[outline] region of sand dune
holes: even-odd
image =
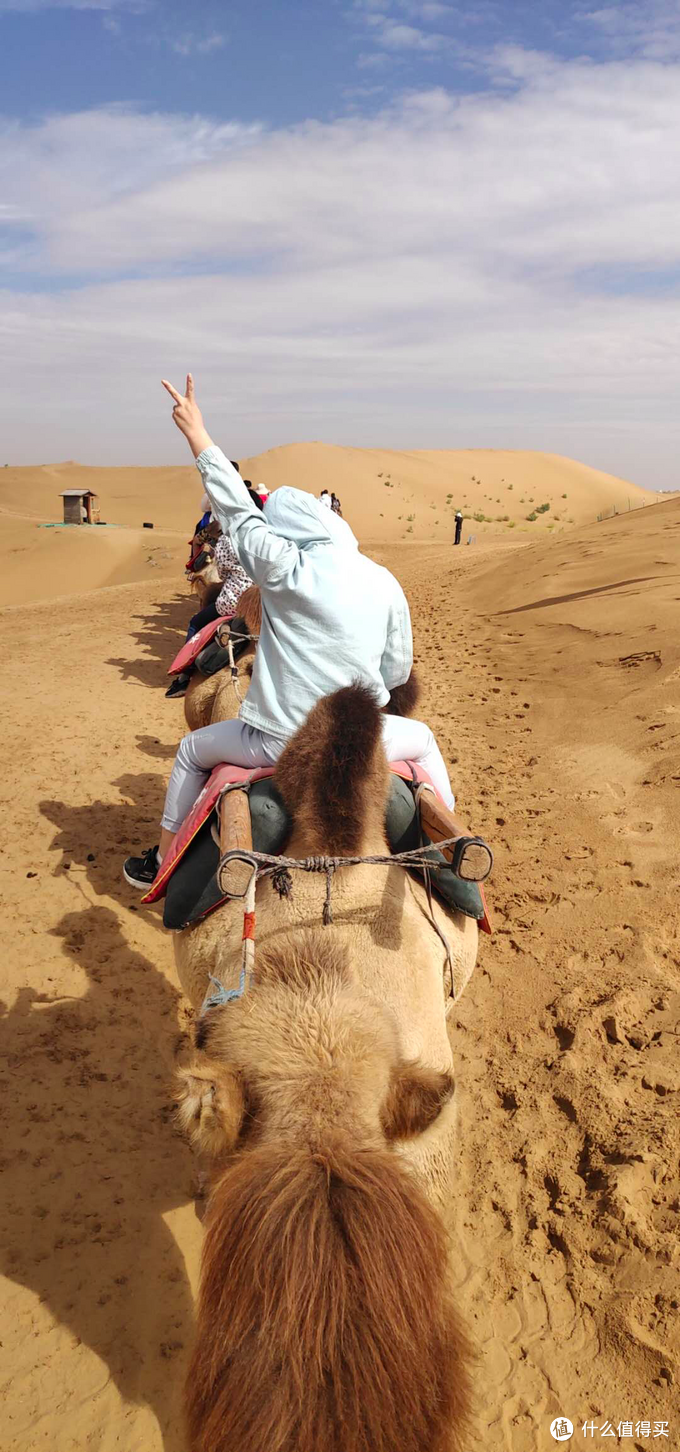
[[[318,493],[324,487],[337,492],[345,514],[362,540],[448,540],[454,536],[453,516],[458,507],[465,513],[465,537],[472,533],[479,539],[513,530],[531,535],[592,521],[603,511],[632,509],[657,500],[655,494],[567,458],[540,453],[493,450],[422,451],[405,452],[357,449],[321,444],[298,444],[277,448],[243,463],[243,470],[254,482],[265,481],[269,486],[296,485]],[[546,503],[550,509],[536,513]]]
[[[453,552],[448,543],[384,541],[372,551],[402,579],[411,603],[426,715],[441,741],[464,815],[493,841],[498,854],[490,897],[497,932],[483,943],[476,974],[451,1023],[460,1113],[456,1190],[450,1211],[459,1309],[479,1345],[477,1421],[468,1452],[544,1452],[554,1415],[582,1421],[669,1420],[671,1442],[638,1439],[639,1447],[673,1445],[680,1418],[677,1389],[680,1324],[677,1295],[679,934],[680,500],[670,502],[529,544],[515,533]],[[167,665],[183,635],[192,604],[173,560],[152,568],[141,557],[141,530],[45,532],[5,516],[2,560],[18,593],[22,573],[21,530],[31,530],[22,572],[28,582],[36,559],[61,598],[0,612],[5,678],[4,824],[0,876],[4,922],[4,1190],[0,1229],[5,1287],[2,1335],[6,1372],[0,1431],[2,1452],[117,1452],[185,1452],[180,1409],[202,1235],[193,1207],[191,1158],[173,1130],[170,1087],[176,1043],[189,1018],[178,993],[170,938],[122,881],[119,864],[131,846],[153,842],[167,773],[182,726],[182,704],[163,699]],[[171,471],[157,471],[158,523],[177,530],[179,557],[197,496],[193,473],[181,470],[160,514]],[[105,471],[121,524],[139,526],[130,471]],[[36,513],[51,508],[55,479],[40,470],[30,500]],[[27,505],[30,491],[15,478],[0,502]],[[111,582],[131,562],[150,576],[129,584]],[[48,719],[28,752],[27,727]],[[144,518],[153,492],[145,471]]]
[[[657,495],[568,459],[542,454],[487,450],[398,453],[385,450],[362,450],[319,444],[294,444],[242,462],[243,476],[273,487],[288,483],[318,493],[324,485],[340,496],[346,516],[362,543],[435,540],[443,542],[453,540],[455,511],[459,506],[465,514],[464,540],[472,535],[477,543],[514,536],[533,537],[594,520],[600,512],[634,509],[656,500]],[[172,574],[185,555],[185,542],[200,511],[201,482],[194,467],[96,469],[69,462],[60,464],[0,470],[0,519],[8,568],[0,585],[0,604],[22,603],[83,589],[149,578],[153,570]],[[61,489],[89,487],[98,494],[102,518],[116,529],[41,529],[39,525],[62,518]],[[154,525],[153,532],[140,530],[146,520]],[[545,503],[551,507],[528,520]]]

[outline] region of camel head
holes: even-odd
[[[253,1142],[279,1144],[284,1140],[321,1151],[340,1123],[355,1141],[376,1149],[425,1132],[455,1091],[452,1076],[403,1059],[391,1011],[360,988],[353,979],[346,949],[324,930],[308,930],[258,954],[256,982],[244,998],[207,1012],[198,1025],[196,1058],[179,1072],[178,1119],[198,1150],[217,1160]]]
[[[206,541],[198,555],[194,557],[191,569],[187,570],[187,575],[191,588],[199,597],[203,606],[216,597],[222,588],[222,581],[215,560],[215,550],[212,544]]]

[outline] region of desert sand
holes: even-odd
[[[549,535],[542,516],[524,532],[499,529],[470,548],[451,549],[452,520],[423,539],[400,540],[392,492],[372,477],[387,460],[334,449],[345,459],[335,478],[324,475],[374,556],[399,575],[410,599],[426,716],[439,736],[463,815],[493,842],[497,856],[489,895],[495,933],[482,940],[477,972],[450,1020],[461,1118],[456,1183],[450,1207],[453,1270],[461,1311],[478,1347],[477,1421],[469,1452],[537,1452],[553,1444],[547,1427],[559,1413],[581,1423],[669,1421],[669,1441],[637,1434],[626,1446],[677,1446],[680,1433],[678,1245],[680,710],[680,499],[593,522],[631,487],[564,461],[556,461],[552,492],[574,491],[574,526]],[[183,725],[182,703],[164,700],[165,673],[193,609],[180,570],[200,491],[192,470],[86,471],[115,530],[37,530],[38,517],[57,518],[58,489],[72,486],[75,465],[0,474],[4,595],[0,624],[5,664],[2,872],[4,1041],[3,1366],[0,1446],[6,1452],[184,1452],[180,1405],[203,1232],[193,1206],[191,1157],[172,1125],[173,1057],[190,1021],[176,982],[171,940],[120,875],[123,856],[154,841],[169,766]],[[320,445],[265,455],[250,477],[315,486]],[[401,488],[443,493],[452,455],[391,456]],[[389,526],[374,515],[381,488],[390,500]],[[547,456],[532,457],[548,500]],[[397,460],[433,460],[431,481],[415,466]],[[489,454],[500,469],[529,456]],[[481,453],[467,472],[486,478]],[[152,547],[171,557],[149,563]]]
[[[472,534],[476,543],[517,536],[531,538],[595,520],[599,513],[631,511],[658,500],[655,494],[569,459],[538,453],[485,450],[398,453],[387,450],[363,450],[320,444],[299,444],[282,447],[240,462],[243,476],[272,488],[288,483],[318,494],[323,486],[336,492],[362,543],[449,541],[454,537],[454,513],[459,506],[465,515],[464,541]],[[200,512],[201,481],[193,466],[160,468],[95,468],[69,463],[0,469],[0,525],[4,542],[0,604],[22,604],[71,592],[162,577],[174,579],[187,556],[186,541]],[[62,519],[61,490],[83,487],[97,493],[104,528],[46,528],[47,524]]]

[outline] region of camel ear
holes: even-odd
[[[232,1070],[214,1061],[204,1060],[179,1069],[177,1075],[177,1114],[180,1125],[196,1148],[212,1157],[218,1157],[232,1150],[237,1142],[245,1110],[243,1087],[239,1078]]]
[[[452,1075],[447,1072],[427,1069],[416,1063],[399,1065],[392,1073],[392,1078],[386,1101],[382,1111],[382,1128],[388,1140],[409,1138],[424,1132],[436,1119],[444,1106],[453,1096],[455,1085]]]

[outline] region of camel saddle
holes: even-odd
[[[277,855],[283,852],[290,832],[291,819],[272,779],[274,767],[249,770],[226,764],[215,768],[176,837],[159,875],[142,900],[147,905],[164,898],[164,924],[168,929],[182,930],[218,909],[227,899],[216,881],[221,851],[213,835],[220,797],[226,787],[242,785],[248,789],[254,850]],[[392,853],[418,849],[421,840],[414,788],[423,781],[432,786],[426,773],[413,762],[391,763],[391,792],[386,813],[386,832]],[[422,834],[430,864],[431,885],[446,907],[476,919],[482,931],[492,932],[481,884],[459,879],[441,852]],[[422,869],[413,868],[414,873],[422,878]]]
[[[233,637],[232,649],[235,663],[248,648],[250,639],[246,623],[242,618],[233,616],[219,616],[215,621],[211,622],[200,630],[183,645],[168,671],[168,675],[176,675],[183,672],[189,673],[196,669],[206,676],[212,675],[230,664],[228,648],[215,639],[217,631],[226,622],[230,622],[230,632]]]

